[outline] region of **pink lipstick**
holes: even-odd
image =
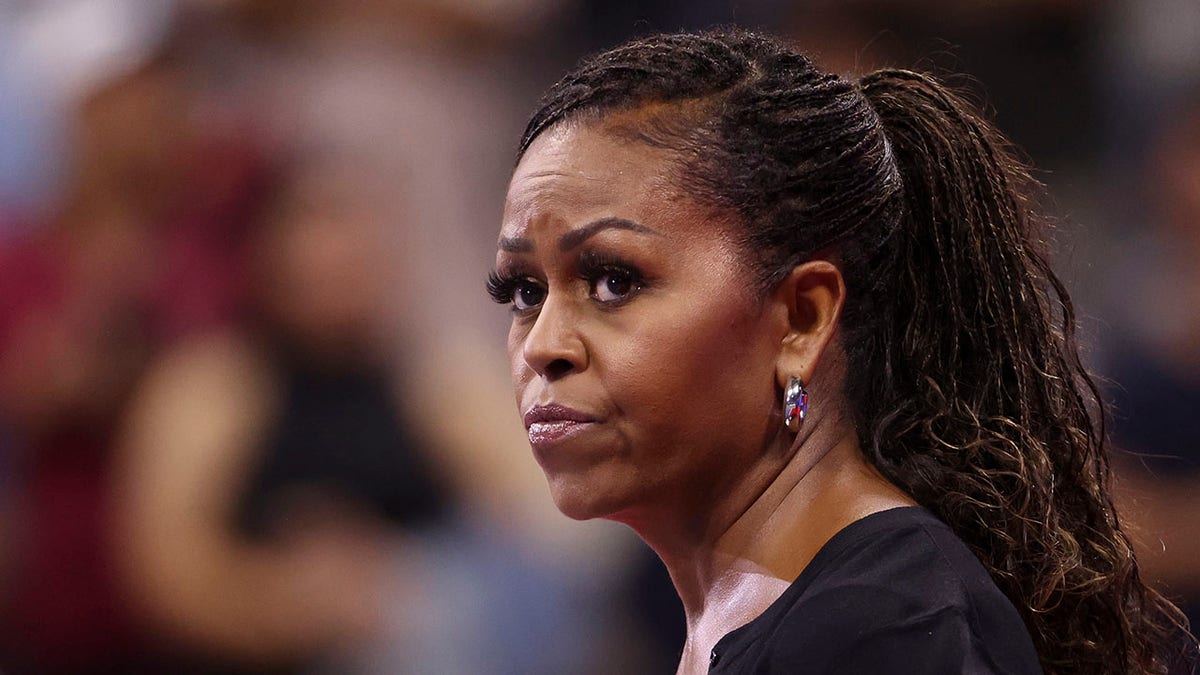
[[[596,417],[562,405],[552,404],[535,406],[525,413],[524,420],[530,443],[535,447],[549,446],[579,434],[599,421]]]

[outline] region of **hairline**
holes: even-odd
[[[684,176],[694,168],[686,156],[690,148],[684,135],[667,130],[663,135],[680,141],[674,144],[647,134],[645,126],[681,110],[693,128],[698,128],[706,121],[715,121],[718,114],[716,110],[732,91],[731,87],[709,95],[670,99],[645,97],[618,104],[587,102],[566,111],[553,121],[539,129],[517,156],[517,164],[540,138],[548,134],[590,128],[615,140],[631,145],[640,145],[661,152],[668,167],[660,174],[663,189],[669,190],[670,197],[687,199],[708,213],[709,218],[719,224],[713,226],[714,231],[722,230],[739,252],[739,262],[755,280],[748,289],[753,297],[763,300],[794,265],[789,263],[786,270],[781,269],[776,256],[754,247],[752,229],[745,216],[737,208],[716,203],[713,199],[703,198],[687,188]]]

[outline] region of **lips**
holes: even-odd
[[[524,414],[524,422],[527,429],[536,424],[567,422],[583,423],[597,421],[596,417],[568,407],[553,403],[545,405],[538,405],[531,408]]]
[[[599,421],[596,417],[568,407],[556,404],[534,406],[524,414],[524,422],[531,445],[538,447],[557,443],[579,434]]]

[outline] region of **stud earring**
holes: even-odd
[[[800,378],[792,376],[789,380],[784,392],[783,407],[784,425],[791,432],[796,434],[799,430],[802,422],[806,415],[808,407],[808,394]]]

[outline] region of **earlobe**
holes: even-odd
[[[812,381],[820,361],[836,331],[845,297],[845,285],[841,273],[833,263],[825,260],[814,260],[796,266],[777,289],[778,299],[787,305],[788,331],[782,341],[776,369],[776,379],[781,388],[785,388],[793,377],[807,383]]]

